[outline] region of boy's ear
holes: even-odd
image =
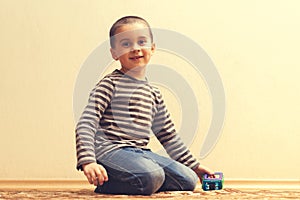
[[[151,48],[151,55],[153,55],[154,51],[155,53],[156,47],[155,43],[152,43]]]
[[[112,54],[113,59],[117,61],[119,59],[116,52],[113,48],[110,48],[111,56]]]

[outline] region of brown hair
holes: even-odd
[[[152,43],[153,41],[153,36],[151,28],[148,22],[144,19],[140,17],[136,16],[125,16],[116,21],[112,26],[109,33],[110,39],[110,44],[113,49],[115,47],[114,40],[114,35],[116,35],[116,33],[117,29],[123,25],[137,23],[142,23],[146,25],[149,30],[151,41]]]

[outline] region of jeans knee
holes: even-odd
[[[150,195],[158,191],[163,184],[165,179],[165,174],[163,169],[155,169],[155,170],[145,173],[141,176],[142,186],[143,184],[143,189],[141,190],[141,194],[144,195]]]
[[[198,176],[194,173],[193,172],[190,176],[186,177],[186,181],[184,185],[181,186],[183,187],[182,190],[187,191],[193,191],[196,187],[198,180]]]

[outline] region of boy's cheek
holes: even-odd
[[[121,50],[116,51],[116,53],[115,53],[117,57],[120,57],[130,52],[130,50],[128,49],[125,49]]]

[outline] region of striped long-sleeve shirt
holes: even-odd
[[[194,158],[188,149],[184,144],[176,132],[159,90],[155,87],[151,86],[147,81],[141,81],[133,78],[125,74],[118,70],[116,70],[103,78],[90,93],[88,104],[85,108],[76,128],[77,169],[82,169],[82,165],[87,163],[101,161],[101,157],[106,153],[122,147],[136,147],[146,149],[152,132],[156,136],[171,158],[178,161],[191,168],[195,168],[199,165],[198,161]]]

